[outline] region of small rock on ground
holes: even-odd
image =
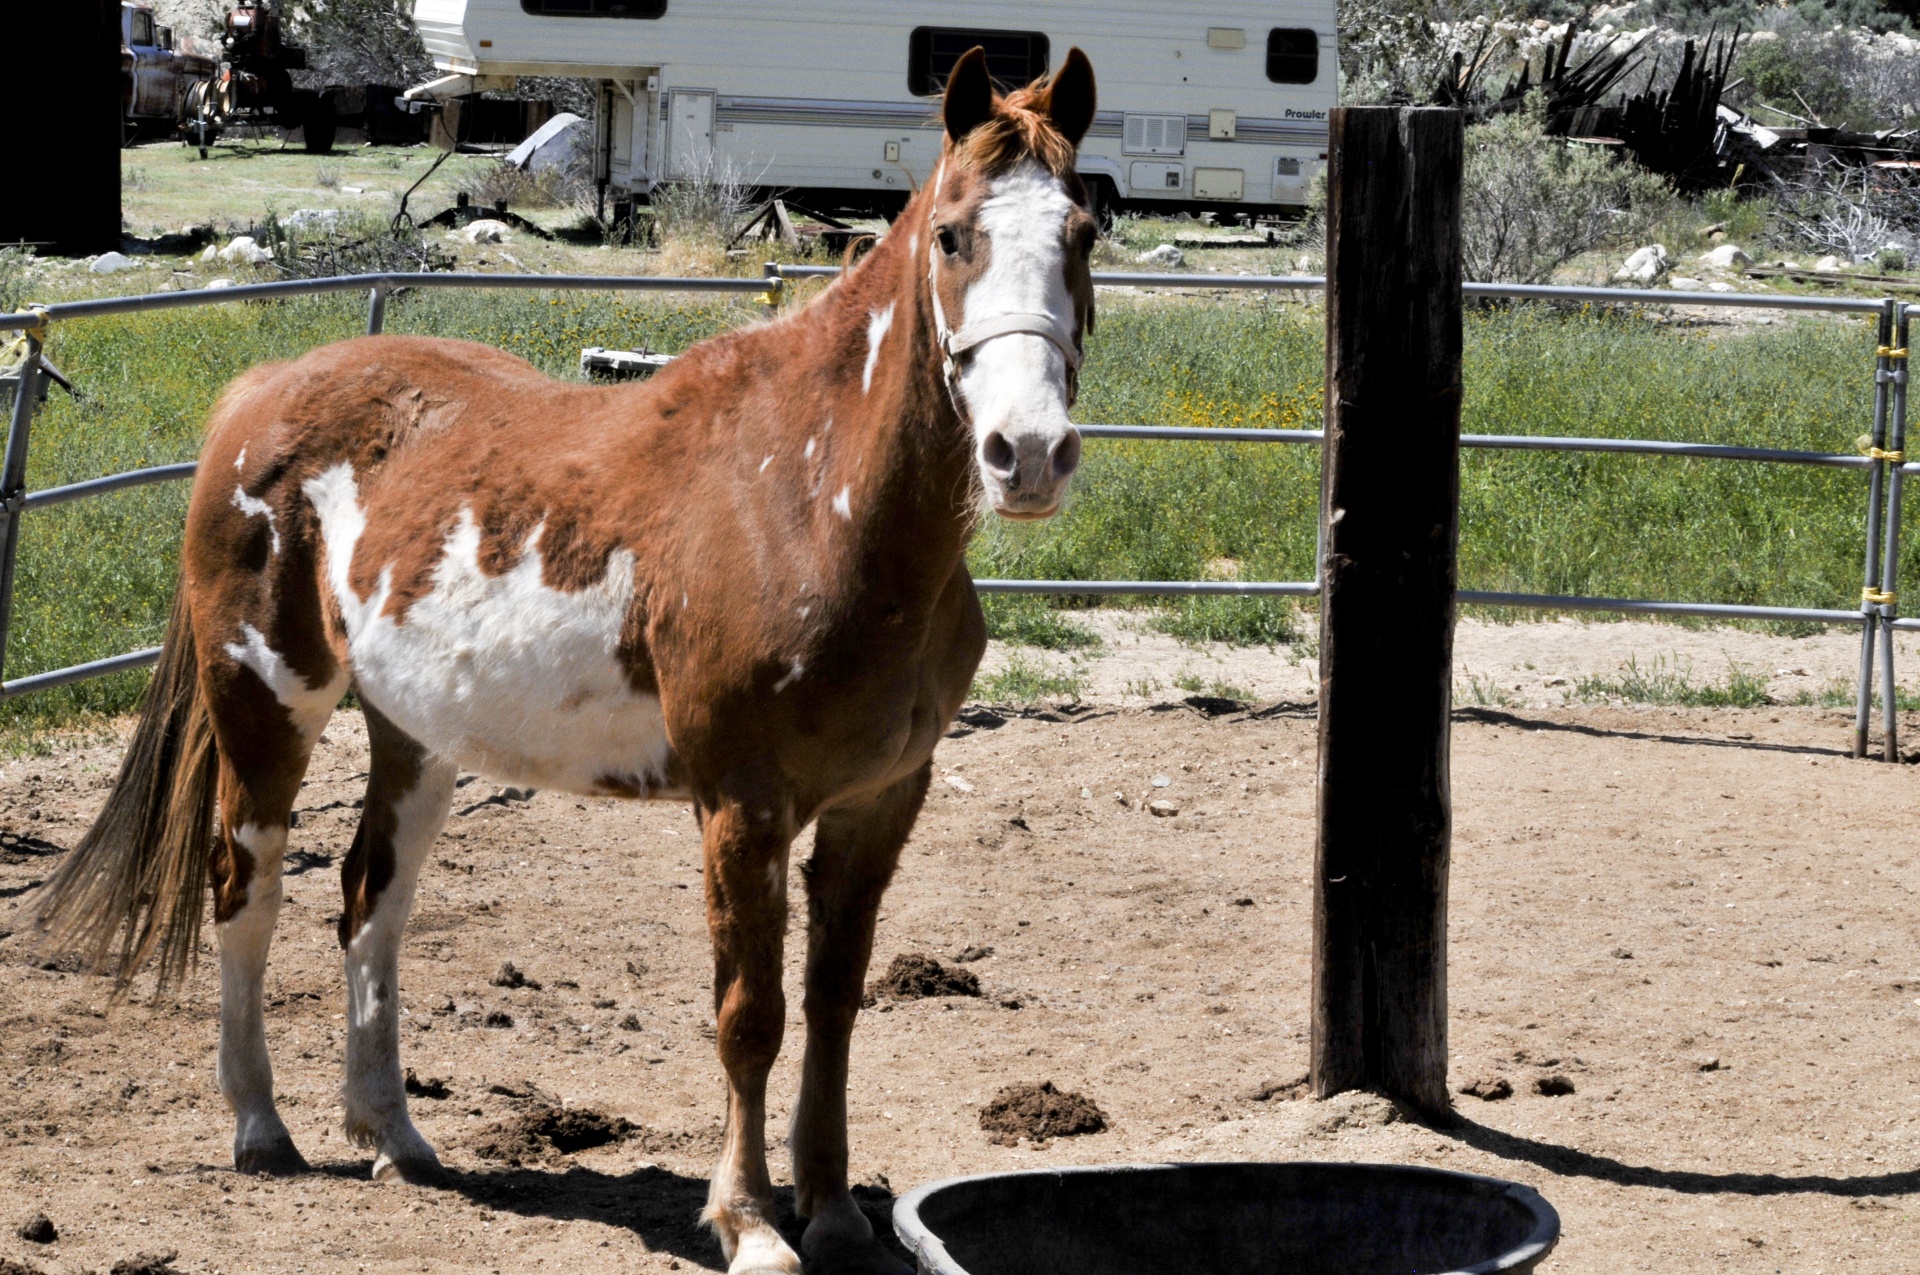
[[[50,1218],[43,1212],[36,1212],[31,1215],[15,1230],[19,1237],[32,1243],[45,1244],[51,1243],[58,1239],[58,1232]]]
[[[1536,1091],[1543,1096],[1564,1096],[1573,1094],[1576,1090],[1572,1079],[1562,1074],[1556,1073],[1540,1077],[1535,1084]]]

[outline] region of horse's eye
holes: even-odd
[[[956,237],[950,227],[942,226],[936,232],[937,242],[942,252],[950,256],[954,255],[958,250],[958,245]]]

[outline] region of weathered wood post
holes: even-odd
[[[1450,829],[1449,724],[1455,595],[1462,340],[1460,221],[1464,123],[1456,110],[1369,107],[1333,112],[1327,243],[1327,363],[1322,518],[1321,676],[1311,1080],[1317,1098],[1353,1088],[1376,1089],[1431,1118],[1447,1118],[1446,924]]]

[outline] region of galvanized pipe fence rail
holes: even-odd
[[[1897,607],[1903,481],[1920,467],[1905,459],[1910,322],[1920,306],[1884,299],[1764,296],[1753,294],[1469,283],[1462,290],[1470,298],[1673,305],[1875,315],[1877,322],[1871,424],[1863,455],[1654,440],[1465,434],[1461,446],[1485,450],[1573,452],[1728,460],[1858,470],[1867,475],[1863,584],[1858,609],[1831,609],[1461,590],[1457,600],[1472,605],[1737,620],[1859,625],[1861,634],[1853,755],[1867,755],[1876,689],[1882,707],[1883,757],[1899,759],[1893,633],[1920,630],[1920,618],[1902,618]],[[43,376],[40,355],[50,324],[113,314],[351,292],[368,295],[368,334],[382,331],[389,296],[405,289],[481,288],[550,291],[690,291],[749,294],[776,308],[790,280],[836,276],[838,267],[767,264],[760,279],[428,273],[371,274],[59,303],[0,317],[0,332],[22,332],[26,354],[14,376],[10,423],[0,470],[0,671],[4,666],[22,514],[30,511],[142,485],[192,477],[194,462],[151,467],[34,492],[25,489],[30,427]],[[1321,591],[1317,550],[1315,579],[1302,581],[975,580],[982,593],[1088,596],[1166,596],[1318,597]],[[1078,427],[1085,438],[1302,445],[1323,443],[1323,431],[1088,424]],[[1276,292],[1324,290],[1323,277],[1103,272],[1092,275],[1095,285]],[[0,683],[0,700],[152,664],[160,649],[150,648]]]

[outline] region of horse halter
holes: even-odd
[[[938,278],[941,252],[936,234],[930,246],[928,280],[937,341],[943,360],[943,378],[959,420],[971,426],[971,419],[962,401],[959,383],[959,358],[996,338],[1019,334],[1042,336],[1063,354],[1067,369],[1067,394],[1069,408],[1077,398],[1078,376],[1084,357],[1078,334],[1052,315],[1033,311],[1009,311],[968,321],[957,333],[948,324],[939,292]],[[929,227],[937,227],[937,199],[940,180],[936,178],[934,207],[929,214]]]

